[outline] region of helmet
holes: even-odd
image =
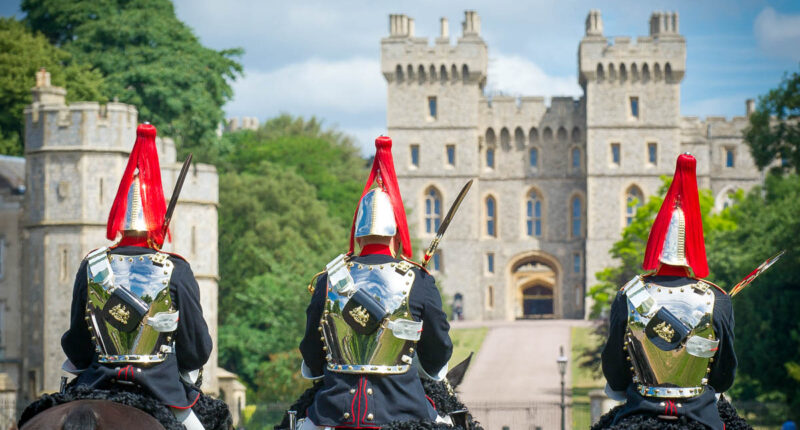
[[[397,232],[397,225],[395,221],[394,209],[389,196],[386,192],[378,188],[374,188],[366,193],[362,198],[359,204],[356,215],[356,224],[354,238],[372,235],[393,237]]]

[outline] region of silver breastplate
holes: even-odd
[[[400,374],[408,371],[415,345],[422,328],[422,323],[411,320],[408,298],[416,276],[410,264],[402,261],[376,265],[365,265],[346,261],[344,255],[328,265],[327,297],[319,329],[327,352],[328,370],[341,373],[376,374]],[[379,311],[373,311],[377,302]]]
[[[669,287],[648,282],[647,278],[636,277],[624,287],[628,306],[628,326],[625,345],[634,374],[633,378],[641,395],[653,397],[692,397],[700,394],[706,384],[712,359],[719,343],[713,329],[712,320],[715,298],[712,286],[702,281],[693,279],[684,285]]]
[[[169,285],[174,266],[163,252],[133,256],[113,255],[106,249],[100,249],[87,256],[88,294],[86,317],[98,355],[98,361],[102,363],[135,363],[142,364],[162,362],[173,349],[173,333],[177,329],[178,313],[173,307]]]

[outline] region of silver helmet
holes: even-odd
[[[684,213],[680,207],[676,207],[673,211],[668,227],[663,245],[661,254],[659,259],[661,263],[675,266],[690,267],[686,258],[685,245],[685,240],[686,234]]]
[[[378,187],[367,192],[361,200],[357,212],[354,238],[362,237],[371,235],[391,237],[396,235],[397,231],[397,226],[395,218],[394,211],[389,195]]]
[[[145,220],[143,207],[142,203],[139,177],[138,173],[136,173],[128,191],[125,215],[122,230],[129,235],[146,235],[148,232],[147,225]]]

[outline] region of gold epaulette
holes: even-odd
[[[404,256],[401,256],[401,260],[411,264],[417,267],[425,273],[430,275],[430,272],[423,266],[421,264],[411,260]]]
[[[313,295],[315,289],[315,285],[318,278],[320,276],[328,272],[324,270],[320,272],[319,272],[312,277],[307,287],[309,293]]]

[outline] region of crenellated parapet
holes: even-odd
[[[455,45],[451,44],[448,19],[444,18],[440,19],[441,33],[432,43],[428,38],[415,36],[414,19],[402,14],[394,14],[389,17],[389,36],[381,39],[381,71],[389,84],[436,84],[461,83],[468,84],[485,82],[488,64],[488,55],[487,46],[480,36],[480,19],[476,11],[465,11],[465,17],[462,23],[462,35],[457,40]]]
[[[600,84],[671,84],[680,83],[685,73],[686,46],[684,37],[679,33],[679,21],[677,12],[653,12],[649,22],[650,32],[648,36],[637,37],[634,43],[630,37],[606,37],[602,35],[603,27],[600,11],[592,9],[586,19],[586,33],[579,46],[579,82],[583,86],[590,81]]]

